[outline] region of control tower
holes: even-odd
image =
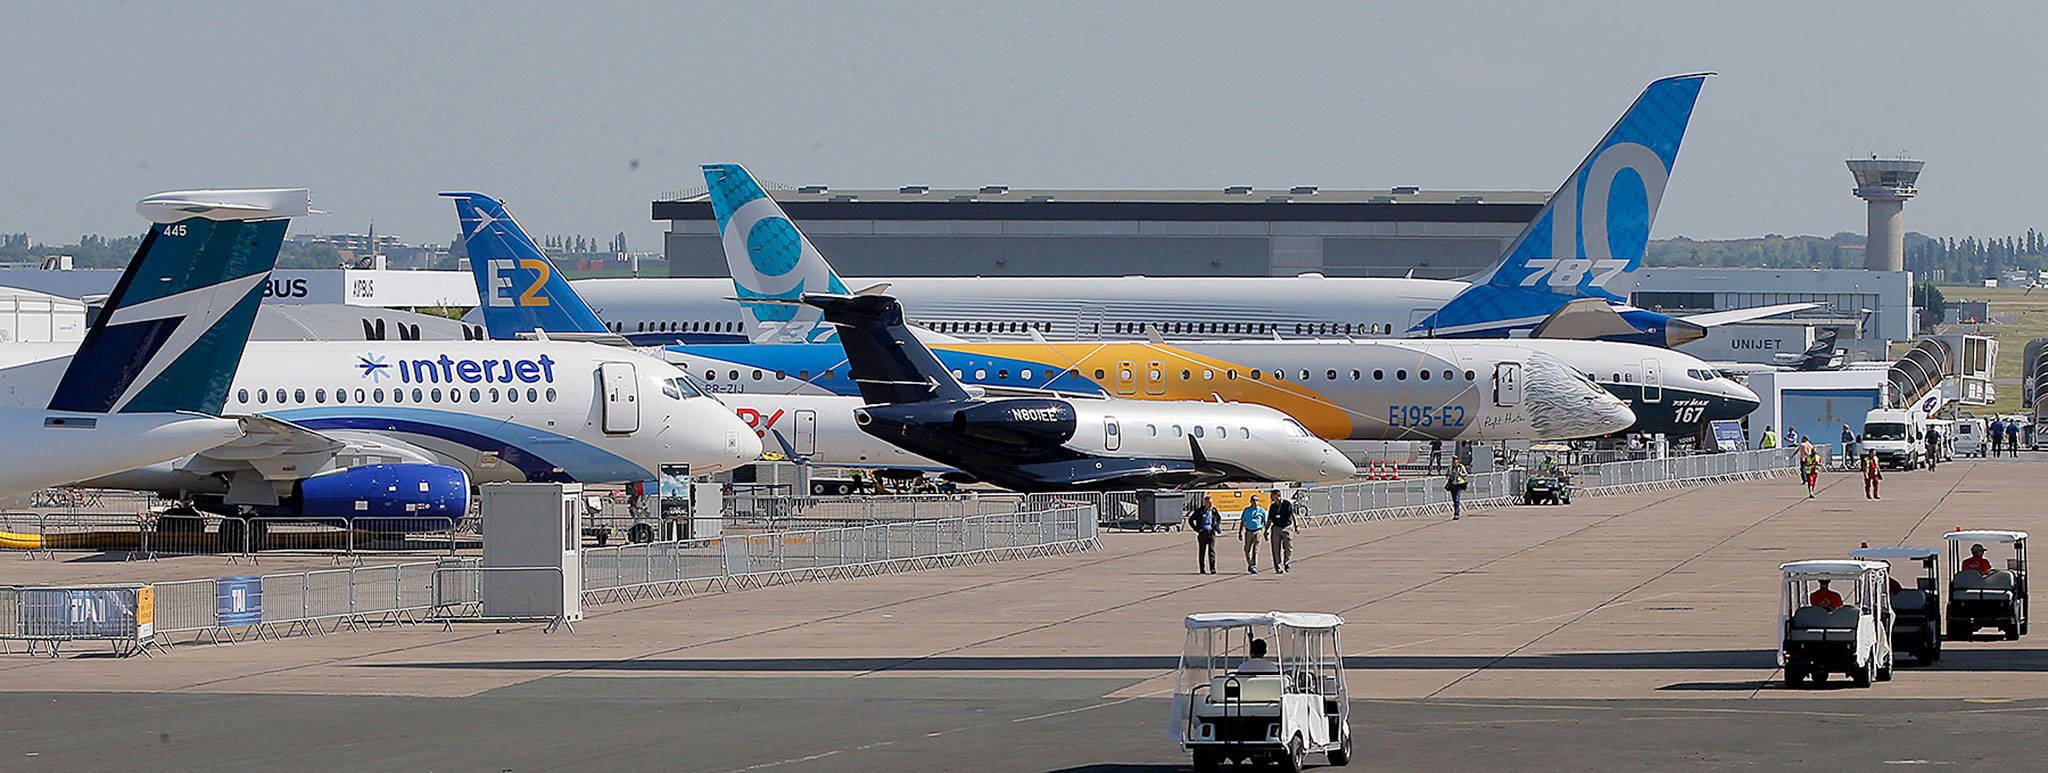
[[[1903,203],[1917,194],[1916,182],[1925,162],[1905,159],[1879,159],[1874,156],[1869,159],[1853,159],[1846,162],[1856,181],[1855,195],[1867,202],[1866,269],[1873,271],[1903,271]]]

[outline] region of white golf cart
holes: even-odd
[[[1941,658],[1942,598],[1940,591],[1939,562],[1940,551],[1932,548],[1908,547],[1866,547],[1850,551],[1851,558],[1866,561],[1903,561],[1918,562],[1922,568],[1913,587],[1902,587],[1891,594],[1891,605],[1895,615],[1891,635],[1894,651],[1909,653],[1919,665],[1928,665]],[[1901,575],[1893,573],[1894,580]]]
[[[2026,532],[1994,530],[1958,531],[1947,532],[1949,562],[1958,569],[1948,585],[1947,628],[1950,638],[1961,639],[1970,637],[1981,627],[1998,627],[2006,640],[2016,640],[2027,632]],[[2011,553],[2003,570],[1995,569],[1988,573],[1962,567],[1962,557],[1969,547],[1978,544],[1990,546],[2009,545]]]
[[[1845,673],[1857,687],[1868,687],[1872,681],[1890,681],[1894,665],[1890,631],[1894,615],[1890,605],[1888,564],[1880,561],[1840,560],[1809,560],[1782,564],[1783,602],[1781,606],[1779,659],[1788,688],[1798,686],[1801,680],[1810,677],[1815,684],[1824,683],[1829,673]],[[1812,603],[1823,582],[1835,587],[1828,588],[1842,600],[1840,607]]]
[[[1270,612],[1266,613],[1202,613],[1188,616],[1169,733],[1192,753],[1195,771],[1214,771],[1222,762],[1273,762],[1288,772],[1301,770],[1309,753],[1324,753],[1331,765],[1346,766],[1351,758],[1348,705],[1338,631],[1344,620],[1334,614]],[[1265,658],[1253,658],[1254,650],[1264,650]]]

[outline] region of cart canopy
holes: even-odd
[[[1263,626],[1278,625],[1303,629],[1331,629],[1342,625],[1344,621],[1340,616],[1324,613],[1302,612],[1269,612],[1263,613],[1222,612],[1218,613],[1199,613],[1188,615],[1185,620],[1185,627],[1190,630],[1210,628],[1224,628],[1244,626]]]
[[[1878,561],[1846,560],[1808,560],[1781,564],[1780,569],[1788,579],[1821,579],[1854,578],[1871,571],[1888,570],[1889,564]]]
[[[2028,535],[2025,531],[1980,530],[1962,531],[1951,531],[1945,534],[1946,539],[1952,542],[1999,542],[2008,543],[2020,541],[2026,539]]]
[[[1940,556],[1938,550],[1930,548],[1899,546],[1888,546],[1886,547],[1870,547],[1860,548],[1850,551],[1850,556],[1855,559],[1868,561],[1887,560],[1923,560]]]

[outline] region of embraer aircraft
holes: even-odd
[[[1528,334],[1544,322],[1545,337],[1593,338],[1669,346],[1696,339],[1709,326],[1793,311],[1814,304],[1796,304],[1678,319],[1630,307],[1608,289],[1610,281],[1639,267],[1646,241],[1705,74],[1664,78],[1649,86],[1489,270],[1463,280],[1298,277],[1284,278],[915,278],[842,280],[754,180],[736,164],[706,167],[709,191],[734,279],[586,279],[573,284],[612,329],[639,344],[829,341],[815,309],[758,304],[740,308],[731,297],[795,299],[802,292],[834,292],[885,283],[901,299],[914,326],[975,340],[1145,340],[1152,331],[1178,339],[1240,339],[1248,337],[1501,337]],[[1565,308],[1573,298],[1596,299],[1594,303]]]
[[[1625,406],[1562,363],[1517,341],[1381,341],[1345,342],[1255,342],[1199,346],[1295,347],[1319,373],[1327,362],[1377,363],[1378,382],[1354,378],[1347,385],[1321,391],[1226,360],[1181,349],[1134,344],[941,344],[938,354],[958,379],[984,388],[1190,401],[1222,399],[1261,404],[1286,412],[1327,439],[1560,439],[1598,436],[1622,431],[1636,419]],[[831,407],[805,403],[784,404],[780,395],[860,394],[844,367],[844,352],[835,344],[713,344],[670,347],[662,356],[705,380],[764,434],[797,455],[839,459],[883,459],[842,428]],[[546,329],[548,334],[613,338],[497,204],[477,194],[453,194],[466,232],[487,234],[470,247],[486,320],[492,336],[507,339],[520,330]],[[995,359],[977,354],[983,347],[1023,347]],[[918,466],[911,459],[829,462]],[[788,436],[772,428],[782,415],[793,419]],[[1116,360],[1090,365],[1103,356],[1131,358],[1119,370]],[[1136,362],[1158,365],[1139,380]],[[1455,379],[1434,378],[1439,371],[1454,373]],[[836,409],[842,418],[855,406]]]
[[[73,354],[47,366],[25,366],[44,373],[61,363],[62,373],[54,383],[16,370],[0,371],[0,382],[24,402],[47,398],[47,408],[0,407],[0,430],[10,441],[0,469],[0,496],[9,496],[181,457],[242,438],[241,421],[220,417],[228,387],[226,375],[240,360],[259,304],[262,285],[275,263],[289,218],[309,213],[306,189],[178,191],[149,196],[136,205],[139,213],[152,224],[132,260]]]
[[[478,289],[482,321],[491,339],[508,340],[541,335],[564,340],[582,340],[623,345],[626,341],[608,331],[551,262],[498,201],[481,193],[442,193],[454,201],[458,222]],[[828,394],[755,394],[719,396],[769,449],[797,462],[830,466],[855,466],[924,471],[945,470],[950,468],[868,435],[853,424],[853,411],[863,405],[857,397]],[[688,372],[671,368],[683,387],[695,388]]]
[[[1196,412],[1187,403],[1041,397],[984,398],[971,394],[905,326],[900,305],[887,295],[804,295],[803,302],[822,310],[825,321],[842,327],[839,338],[849,361],[848,369],[868,405],[854,412],[855,422],[868,433],[923,456],[945,461],[976,479],[1019,491],[1100,490],[1212,485],[1232,482],[1333,481],[1350,477],[1356,470],[1339,452],[1278,411],[1261,406],[1230,403],[1201,404]]]

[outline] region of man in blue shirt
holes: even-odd
[[[1260,506],[1257,493],[1249,496],[1249,504],[1241,513],[1241,524],[1244,536],[1244,551],[1249,573],[1257,574],[1255,564],[1261,535],[1266,526],[1268,512]]]

